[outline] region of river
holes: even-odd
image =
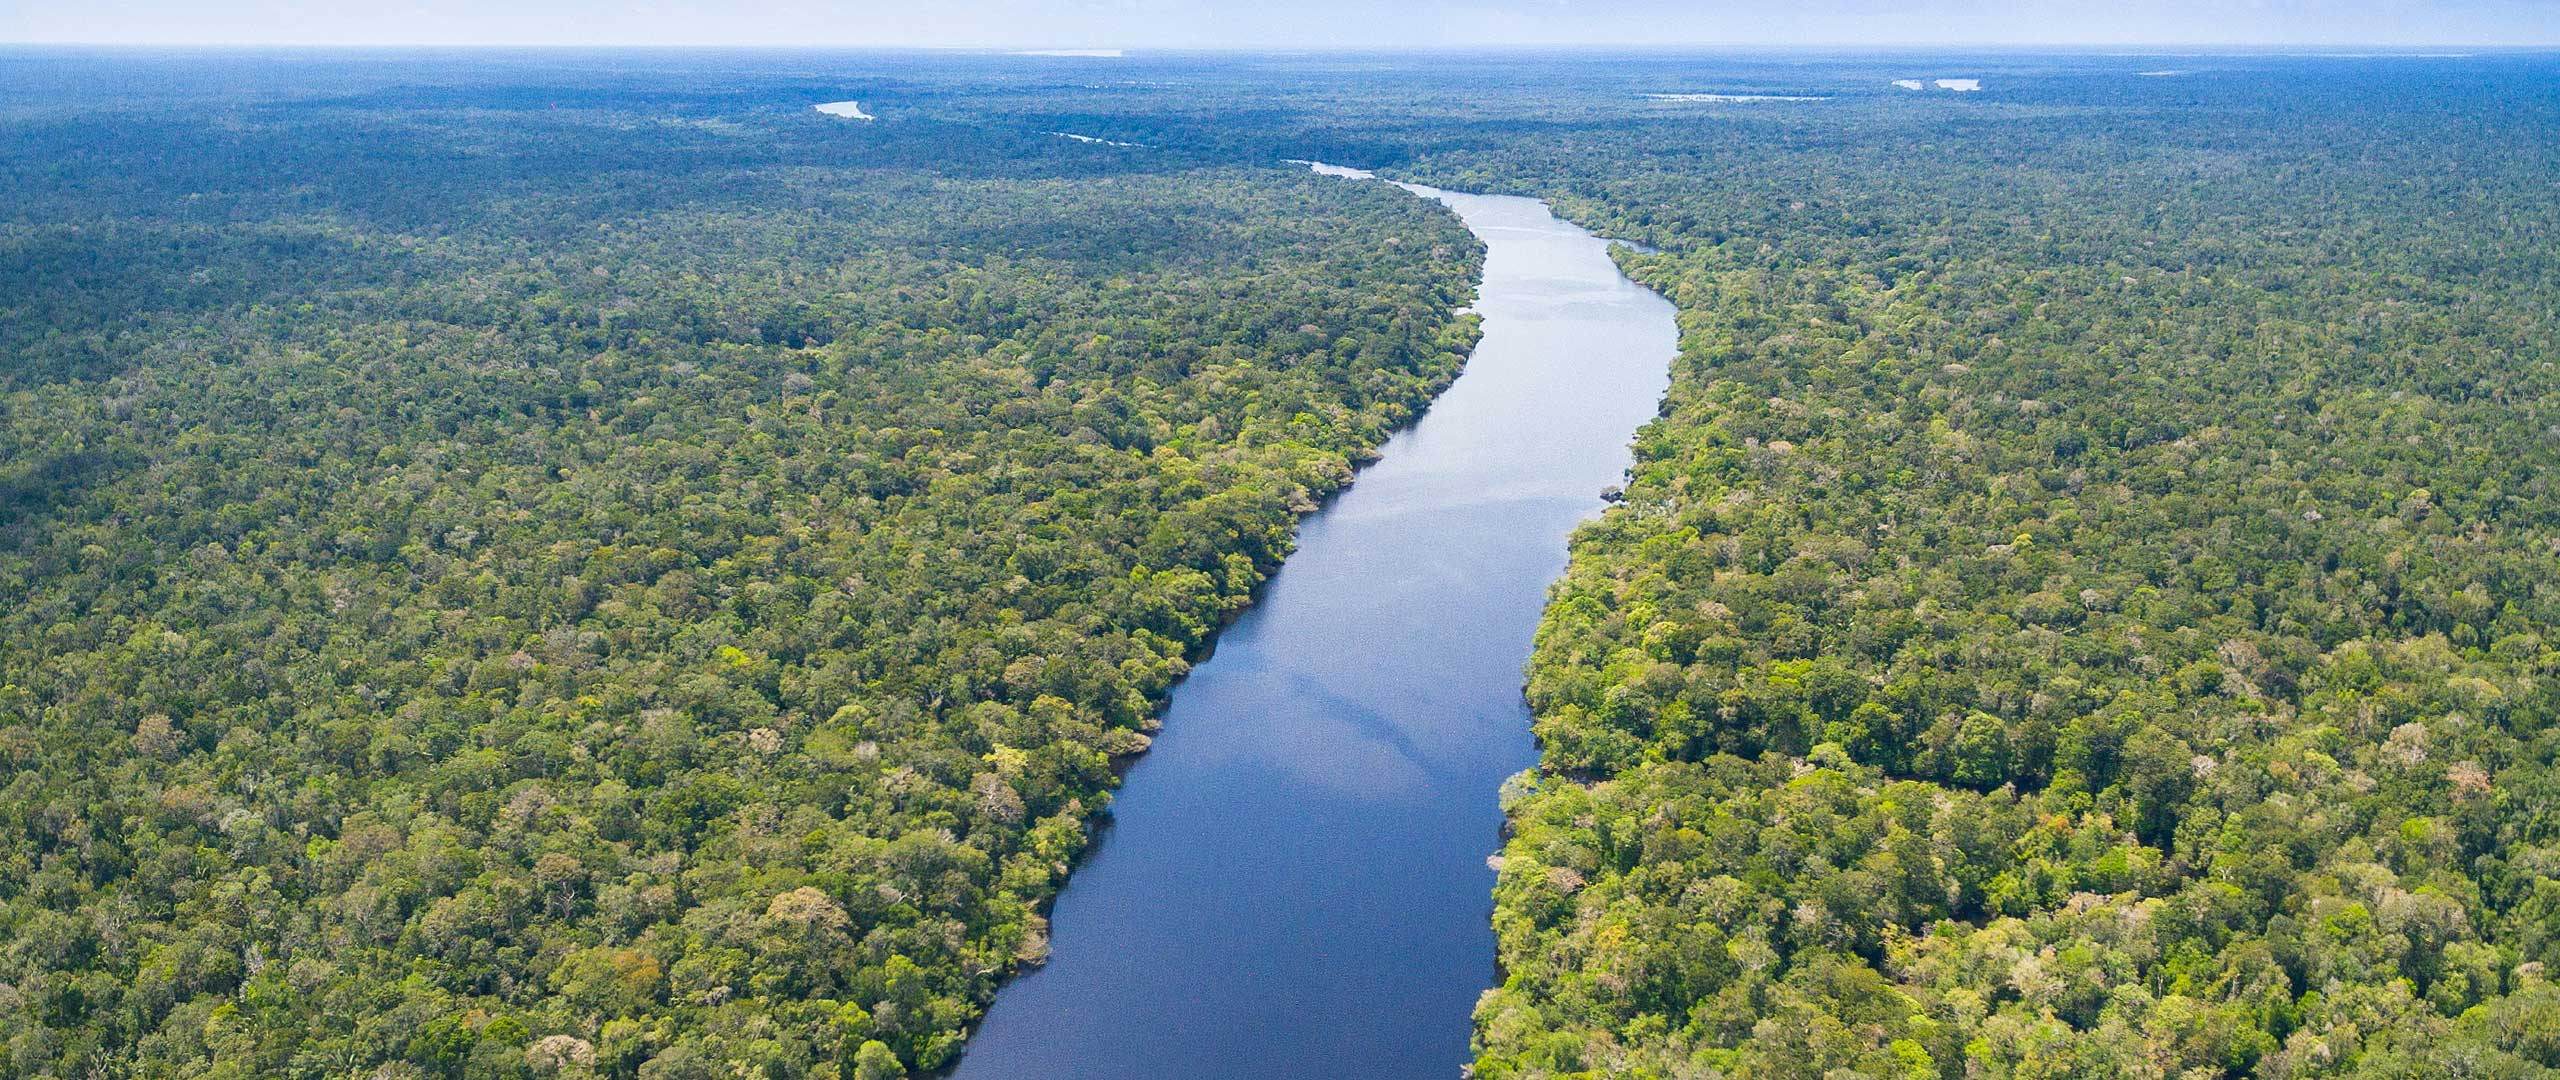
[[[1302,523],[1297,547],[1262,595],[1172,694],[1161,734],[1116,795],[1110,828],[1061,894],[1052,916],[1052,960],[1002,990],[955,1072],[960,1080],[1409,1077],[1451,1080],[1469,1059],[1470,1011],[1494,977],[1489,857],[1499,846],[1499,784],[1536,762],[1521,676],[1548,585],[1563,571],[1569,531],[1602,508],[1601,490],[1622,480],[1634,431],[1655,414],[1676,346],[1672,306],[1618,274],[1603,240],[1555,218],[1537,200],[1406,188],[1450,206],[1489,247],[1478,302],[1484,333],[1463,374],[1338,497]]]

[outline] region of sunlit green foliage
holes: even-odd
[[[1570,218],[1662,249],[1625,264],[1682,306],[1684,355],[1621,506],[1581,535],[1529,675],[1549,768],[1515,789],[1495,915],[1505,979],[1480,1008],[1478,1076],[2537,1076],[2560,1068],[2560,689],[2555,99],[2548,58],[2180,61],[2195,77],[2140,79],[2124,57],[2006,58],[1981,96],[1891,90],[1932,58],[1136,58],[1106,70],[864,56],[670,74],[544,55],[473,69],[245,60],[116,69],[76,56],[0,64],[0,602],[1,1025],[14,1074],[892,1076],[943,1061],[1004,973],[1042,950],[1039,915],[1165,685],[1284,548],[1290,520],[1455,369],[1475,248],[1447,216],[1376,185],[1316,184],[1267,163],[1313,155],[1465,189],[1545,194]],[[100,112],[44,87],[95,67],[81,91],[248,85],[173,109]],[[1661,104],[1650,91],[1828,93],[1820,104]],[[878,98],[860,126],[806,112],[841,97]],[[1067,143],[1058,128],[1148,144],[1146,152]]]
[[[945,1062],[1002,977],[1045,953],[1044,911],[1115,783],[1111,759],[1145,747],[1156,699],[1286,551],[1293,524],[1460,365],[1477,247],[1452,218],[1382,185],[1341,185],[1280,168],[1100,167],[1039,142],[755,112],[713,132],[654,121],[659,98],[592,101],[574,114],[457,110],[398,95],[185,120],[108,116],[18,125],[0,168],[18,197],[0,212],[0,764],[0,1072],[9,1075],[372,1075],[898,1076]]]
[[[1643,433],[1625,503],[1583,533],[1542,628],[1529,682],[1547,767],[1514,806],[1495,916],[1507,979],[1480,1007],[1478,1076],[2523,1076],[2560,1069],[2560,774],[2560,487],[2560,283],[2550,271],[2560,201],[2553,101],[2455,85],[2390,103],[2346,99],[2330,80],[2265,78],[2205,109],[1881,105],[1575,133],[1540,146],[1422,161],[1416,172],[1550,185],[1573,216],[1663,249],[1625,262],[1682,307],[1683,349],[1665,419]]]

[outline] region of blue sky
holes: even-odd
[[[1723,45],[2073,44],[2560,45],[2560,0],[1689,0],[1092,0],[181,0],[0,0],[0,41],[240,44],[511,44],[812,45],[1072,47],[1458,47],[1500,45],[1694,44]]]

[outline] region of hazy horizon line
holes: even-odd
[[[1062,45],[1053,43],[937,44],[896,43],[684,42],[644,41],[571,43],[523,41],[300,41],[0,39],[0,49],[180,50],[312,50],[524,50],[581,51],[632,50],[702,51],[991,53],[1060,60],[1128,59],[1141,55],[1229,54],[1294,55],[1524,52],[1675,52],[1697,50],[1777,52],[1884,52],[1960,48],[1993,51],[2158,55],[2180,52],[2233,53],[2243,51],[2296,56],[2373,56],[2399,54],[2417,58],[2445,58],[2435,50],[2516,53],[2560,51],[2560,35],[2549,40],[2520,43],[2449,40],[2423,43],[2309,42],[2271,40],[2114,42],[1955,40],[1892,42],[1605,41],[1378,44],[1314,44]]]

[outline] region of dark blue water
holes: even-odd
[[[1676,344],[1671,305],[1620,276],[1600,239],[1556,220],[1535,200],[1415,190],[1451,206],[1490,247],[1478,305],[1485,333],[1464,374],[1327,509],[1303,522],[1299,545],[1259,602],[1173,694],[1162,733],[1116,797],[1113,827],[1064,891],[1052,916],[1052,961],[1001,992],[956,1073],[963,1080],[1074,1078],[1454,1077],[1469,1059],[1470,1009],[1494,977],[1488,856],[1499,847],[1498,785],[1535,762],[1521,674],[1548,584],[1563,571],[1568,533],[1624,475],[1632,433],[1655,413]]]

